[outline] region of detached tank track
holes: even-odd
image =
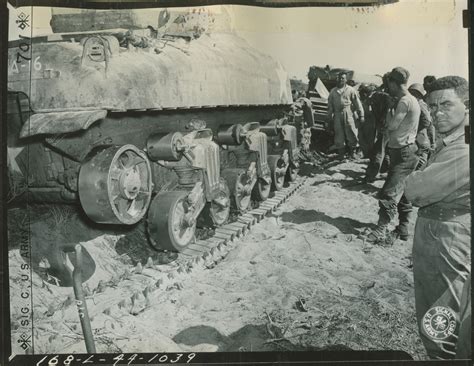
[[[107,305],[99,308],[103,313],[109,314],[115,306],[132,314],[138,314],[151,304],[151,294],[159,289],[163,290],[180,287],[179,282],[185,279],[193,270],[211,268],[224,259],[230,251],[236,247],[238,239],[248,234],[251,228],[273,212],[303,187],[306,182],[307,177],[298,177],[296,181],[289,183],[289,186],[275,193],[274,197],[268,199],[261,203],[259,207],[237,217],[236,221],[215,229],[214,235],[205,240],[196,240],[186,248],[183,252],[179,253],[176,260],[168,265],[155,265],[150,257],[145,266],[140,263],[130,272],[129,270],[122,276],[120,282],[109,286],[102,284],[102,289],[94,292],[94,303],[99,303],[102,297]],[[119,294],[111,297],[115,300],[109,301],[112,294],[108,291],[115,291]]]

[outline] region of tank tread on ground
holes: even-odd
[[[99,282],[96,288],[88,289],[93,296],[93,304],[101,304],[96,307],[91,303],[90,309],[92,317],[98,311],[108,314],[114,313],[116,308],[123,309],[132,314],[138,314],[153,302],[153,293],[157,290],[165,290],[169,288],[179,287],[180,282],[192,275],[193,271],[212,268],[223,260],[239,243],[240,238],[246,236],[260,221],[273,214],[282,205],[302,188],[306,184],[307,177],[298,177],[297,179],[256,208],[238,216],[233,222],[216,229],[213,235],[205,240],[195,240],[178,254],[177,258],[170,264],[155,264],[151,257],[144,263],[125,267],[124,272],[116,274],[115,278],[120,278],[118,283],[115,279],[111,284]]]
[[[279,118],[292,102],[288,76],[279,63],[249,46],[246,42],[231,33],[213,33],[196,26],[196,19],[209,14],[180,14],[168,28],[162,24],[160,35],[152,29],[83,31],[31,39],[28,47],[30,64],[18,64],[18,46],[25,51],[24,43],[13,42],[9,51],[9,158],[11,186],[17,186],[20,175],[27,184],[29,197],[43,202],[66,201],[79,201],[86,215],[95,223],[133,225],[146,217],[150,241],[157,248],[181,252],[192,242],[198,225],[218,227],[227,223],[232,202],[239,212],[245,212],[250,207],[250,197],[262,201],[268,197],[270,184],[277,191],[282,190],[285,180],[295,181],[298,165],[296,159],[296,128]],[[223,131],[231,129],[232,138],[226,137]],[[229,163],[232,152],[236,163]],[[56,16],[55,24],[62,24]]]

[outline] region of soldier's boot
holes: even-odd
[[[358,158],[357,149],[356,147],[352,147],[350,148],[349,149],[349,155],[350,159],[355,160],[359,159]]]
[[[401,240],[402,241],[407,241],[408,239],[408,222],[400,222],[400,224],[394,229],[393,234],[396,238]]]
[[[392,240],[388,240],[390,236],[389,234],[388,225],[379,224],[375,229],[369,230],[366,234],[364,238],[367,243],[368,243],[385,246],[393,244]]]
[[[399,224],[396,227],[393,232],[394,236],[402,241],[407,241],[408,239],[408,229],[411,216],[412,216],[411,205],[409,205],[409,206],[401,208],[402,207],[398,207],[399,220]],[[407,202],[404,198],[402,200]]]
[[[338,150],[337,148],[338,154],[338,159],[340,160],[344,160],[345,156],[345,148],[339,148]]]

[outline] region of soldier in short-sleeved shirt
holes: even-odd
[[[407,83],[409,76],[409,72],[403,68],[397,67],[392,70],[388,77],[389,92],[393,97],[398,98],[398,102],[394,110],[390,109],[387,113],[386,122],[384,128],[384,137],[387,142],[387,152],[390,158],[390,167],[384,185],[379,193],[379,216],[377,227],[367,233],[366,241],[377,244],[393,244],[392,235],[406,241],[408,237],[408,226],[412,210],[411,204],[404,195],[404,186],[406,177],[415,170],[418,160],[416,154],[417,148],[415,142],[420,114],[420,107],[417,100],[408,91]],[[398,212],[399,223],[393,234],[388,231],[388,226],[395,218]]]

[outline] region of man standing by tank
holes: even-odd
[[[418,126],[418,130],[416,139],[416,143],[418,147],[417,153],[419,160],[416,169],[422,169],[425,165],[428,159],[431,150],[434,145],[435,133],[430,113],[427,105],[423,99],[425,95],[425,92],[421,84],[415,83],[408,88],[409,92],[417,99],[420,106],[420,118]]]
[[[394,234],[402,240],[408,240],[408,225],[412,208],[411,204],[404,195],[404,188],[406,177],[415,170],[418,160],[416,154],[417,148],[415,142],[420,114],[420,107],[418,102],[408,91],[407,83],[409,78],[409,72],[401,67],[395,67],[388,76],[388,87],[390,95],[398,99],[395,110],[387,112],[387,117],[383,132],[387,143],[387,152],[390,158],[390,165],[385,183],[379,194],[379,217],[377,227],[367,233],[366,240],[371,243],[380,244],[392,243],[392,235],[389,235],[388,226],[395,216],[398,209],[399,223]]]
[[[364,111],[365,122],[358,127],[359,133],[358,135],[360,147],[364,158],[370,158],[372,155],[375,141],[376,133],[376,127],[375,116],[373,112],[370,98],[375,91],[376,90],[376,86],[372,84],[361,84],[358,91],[360,98]]]
[[[370,96],[369,101],[375,118],[376,134],[376,138],[370,160],[366,170],[366,175],[365,180],[369,183],[375,181],[378,173],[384,170],[387,171],[389,164],[389,158],[387,153],[386,155],[386,145],[387,141],[382,132],[385,124],[388,111],[394,107],[395,101],[388,93],[388,78],[389,72],[383,75],[383,84]]]
[[[470,191],[469,146],[465,142],[464,127],[468,119],[468,84],[465,79],[455,76],[448,76],[436,80],[430,86],[427,101],[437,133],[436,148],[425,169],[421,171],[416,171],[407,178],[405,191],[406,197],[419,207],[414,236],[413,261],[416,313],[421,338],[430,358],[471,358],[470,336],[471,332],[470,283],[471,252],[470,247],[471,232],[470,227]]]
[[[354,119],[353,108],[355,109],[359,117],[360,124],[364,122],[364,111],[362,105],[355,89],[347,84],[347,73],[343,71],[337,75],[337,86],[332,89],[328,98],[328,116],[330,123],[330,127],[334,132],[334,146],[337,150],[340,158],[344,158],[345,152],[345,147],[346,141],[349,148],[350,157],[355,158],[356,149],[358,144],[357,131]]]

